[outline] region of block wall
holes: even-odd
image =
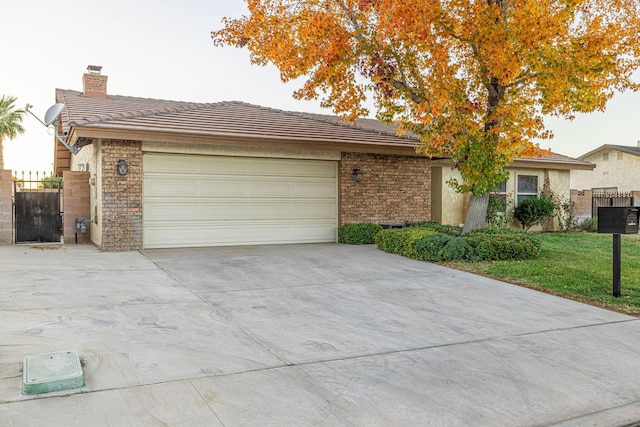
[[[125,251],[142,249],[142,150],[140,141],[114,140],[102,140],[101,172],[102,186],[102,210],[101,221],[102,239],[101,249],[107,251]],[[117,162],[123,158],[128,164],[128,171],[126,175],[119,175],[117,169]]]
[[[578,222],[582,222],[585,219],[592,217],[592,190],[576,190],[572,189],[570,198],[574,205],[574,216]]]
[[[91,219],[90,193],[89,180],[90,176],[89,172],[81,172],[65,170],[63,173],[63,188],[62,209],[64,213],[64,221],[63,236],[65,244],[76,244],[75,218],[86,218]],[[78,229],[77,236],[77,243],[88,243],[91,241],[90,234],[91,225],[87,222],[87,233],[83,234]]]
[[[13,244],[13,191],[12,174],[10,170],[0,170],[0,244]]]
[[[340,165],[340,211],[339,220],[340,224],[367,222],[385,224],[397,224],[407,221],[431,220],[431,175],[429,158],[418,156],[414,157],[358,153],[343,153]],[[353,171],[357,167],[363,174],[361,182],[354,182]]]

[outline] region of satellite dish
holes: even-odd
[[[55,122],[65,107],[65,104],[61,103],[56,103],[47,110],[45,114],[44,121],[45,126],[48,126]]]

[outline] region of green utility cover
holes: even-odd
[[[40,394],[63,390],[78,388],[84,386],[84,378],[80,361],[77,351],[71,350],[62,352],[33,355],[28,356],[24,358],[22,393],[26,395]]]

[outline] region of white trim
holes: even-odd
[[[142,152],[147,153],[188,154],[201,155],[239,157],[272,158],[323,160],[337,161],[341,160],[341,151],[290,149],[264,148],[254,147],[208,145],[204,144],[189,144],[154,142],[142,142]]]

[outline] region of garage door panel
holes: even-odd
[[[332,223],[315,223],[300,223],[293,227],[289,224],[279,223],[258,223],[251,225],[239,223],[229,223],[214,225],[210,224],[204,225],[193,224],[189,226],[179,226],[175,224],[164,224],[158,223],[156,227],[145,228],[144,244],[145,248],[190,247],[242,245],[261,244],[314,243],[324,242],[331,243],[335,241],[335,235],[331,228]]]
[[[154,221],[173,221],[177,223],[188,221],[208,221],[233,219],[256,220],[280,220],[315,219],[333,221],[336,216],[336,207],[327,203],[311,203],[304,201],[289,201],[285,203],[281,201],[276,203],[256,202],[249,204],[245,202],[235,202],[229,201],[225,202],[209,203],[184,202],[176,203],[175,200],[166,199],[162,202],[157,201],[152,204],[148,204],[145,210],[145,219],[149,225]]]
[[[311,161],[303,160],[155,154],[144,154],[143,202],[144,247],[183,247],[251,244],[335,242],[337,221],[337,163],[333,161]]]

